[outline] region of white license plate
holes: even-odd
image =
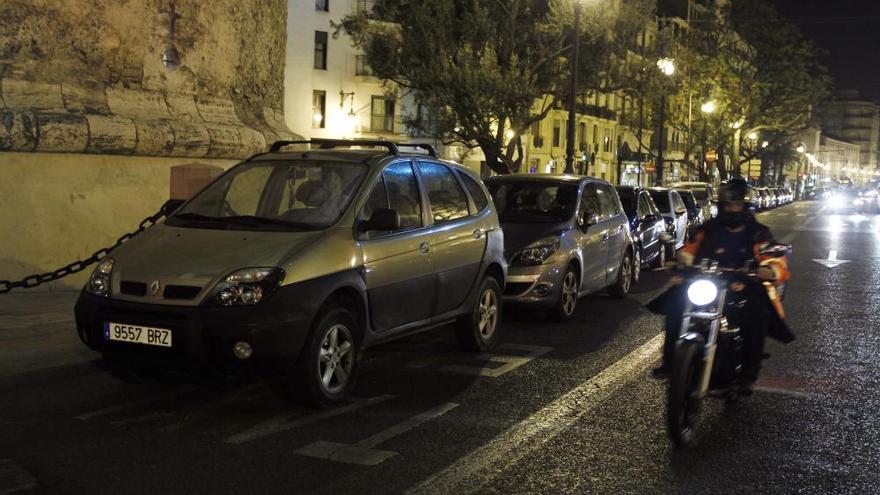
[[[106,340],[117,341],[141,344],[165,347],[172,347],[172,332],[167,329],[155,328],[128,324],[109,322],[105,322],[104,327],[104,335]]]

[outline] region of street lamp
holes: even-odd
[[[715,112],[717,108],[716,103],[711,100],[706,102],[701,105],[701,110],[702,112],[707,114],[711,114]]]
[[[703,103],[700,108],[701,112],[705,114],[703,121],[701,160],[701,167],[702,171],[708,179],[708,162],[706,161],[707,135],[707,120],[708,116],[716,111],[716,105],[714,101],[710,100]]]
[[[665,91],[661,91],[660,102],[659,125],[658,155],[657,160],[657,186],[663,186],[664,161],[664,146],[666,138],[665,133],[665,118],[666,96]],[[657,60],[657,67],[665,76],[670,77],[675,74],[675,64],[673,59],[665,57]]]

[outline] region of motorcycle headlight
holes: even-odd
[[[539,240],[533,243],[528,246],[515,255],[511,263],[514,266],[534,266],[543,264],[549,257],[557,251],[560,245],[560,239],[556,237]]]
[[[85,291],[90,294],[105,297],[109,297],[111,293],[111,277],[115,259],[107,257],[102,260],[92,272],[85,286]]]
[[[284,270],[277,268],[244,268],[230,274],[217,284],[213,291],[209,301],[224,306],[241,306],[256,305],[270,297],[279,287],[285,276]]]
[[[705,306],[715,301],[718,295],[718,288],[714,283],[708,280],[702,279],[691,283],[687,290],[688,297],[691,303],[697,306]]]

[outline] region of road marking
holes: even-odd
[[[184,389],[127,402],[122,403],[96,410],[88,412],[73,417],[78,420],[88,420],[97,417],[111,414],[155,402],[182,395],[196,389],[188,387]]]
[[[518,356],[491,354],[484,354],[475,356],[476,359],[485,360],[492,363],[502,363],[502,366],[491,368],[484,366],[449,365],[441,368],[441,371],[475,375],[496,378],[508,373],[553,350],[553,347],[539,346],[535,346],[511,343],[499,346],[499,349],[504,349],[527,352],[526,356]]]
[[[756,391],[773,394],[790,396],[794,397],[803,398],[811,398],[815,397],[811,394],[801,391],[758,385],[752,388]]]
[[[0,459],[0,495],[6,495],[36,488],[37,484],[36,478],[30,473],[13,461],[9,459]]]
[[[840,260],[837,257],[839,253],[835,250],[830,250],[827,259],[812,259],[816,262],[825,266],[829,268],[834,268],[843,264],[851,262],[850,260]]]
[[[356,399],[350,404],[294,420],[289,414],[281,415],[225,439],[224,443],[237,444],[243,444],[259,438],[283,432],[360,409],[365,407],[383,402],[397,397],[393,395],[382,395],[366,399]]]
[[[334,442],[320,441],[307,445],[295,451],[296,454],[346,463],[371,466],[379,464],[396,455],[396,452],[377,449],[375,447],[393,438],[409,431],[433,419],[442,415],[459,406],[457,403],[449,402],[438,407],[410,418],[398,424],[388,428],[352,445]]]
[[[657,355],[661,348],[664,336],[659,334],[591,379],[582,383],[534,414],[502,433],[486,444],[456,461],[441,471],[429,477],[405,493],[414,494],[454,493],[459,494],[475,492],[573,424],[611,396],[617,390],[640,374]]]

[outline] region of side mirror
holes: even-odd
[[[361,222],[359,228],[362,232],[377,231],[393,231],[400,228],[400,220],[399,215],[394,209],[381,208],[374,210],[370,218]]]
[[[594,213],[590,213],[584,216],[584,220],[583,227],[587,228],[596,224],[599,223],[599,218],[598,214]]]
[[[179,199],[170,199],[164,203],[161,210],[166,217],[172,214],[184,204],[187,200]]]
[[[759,250],[759,255],[776,258],[781,258],[787,255],[791,250],[791,246],[785,244],[778,243],[774,244],[769,244],[762,246]]]

